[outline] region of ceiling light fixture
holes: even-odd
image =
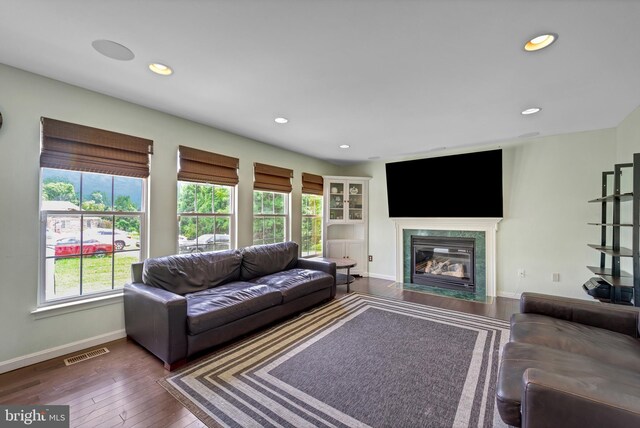
[[[346,144],[343,144],[338,147],[342,149],[346,149],[350,148],[350,145]]]
[[[554,43],[557,39],[559,35],[552,33],[545,34],[539,35],[531,39],[524,45],[524,49],[529,52],[536,51],[543,49],[549,46]]]
[[[534,107],[523,110],[521,113],[523,115],[529,115],[537,113],[541,111],[542,109],[537,107]]]
[[[160,75],[167,76],[172,74],[173,72],[172,68],[164,64],[160,63],[152,63],[150,64],[149,65],[149,69],[153,72]]]
[[[275,122],[279,124],[284,124],[288,123],[289,120],[286,118],[282,117],[278,117],[274,119]]]

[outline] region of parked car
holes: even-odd
[[[211,251],[216,251],[230,249],[230,238],[228,234],[204,234],[193,240],[183,240],[179,239],[179,253],[187,253]]]
[[[79,239],[74,237],[67,238],[64,238],[57,241],[55,247],[55,256],[58,257],[80,255],[82,250],[82,254],[87,255],[94,255],[98,257],[102,257],[108,253],[112,253],[114,249],[113,245],[109,243],[104,243],[100,242],[96,239],[89,238],[82,241],[82,246]]]
[[[96,239],[101,242],[106,243],[113,243],[116,250],[121,250],[127,247],[136,245],[136,241],[131,236],[128,232],[116,229],[115,230],[103,228],[99,228],[97,229],[89,229],[84,232],[85,237],[88,237]]]

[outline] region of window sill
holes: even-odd
[[[30,312],[35,319],[41,319],[86,310],[92,309],[103,306],[122,303],[123,301],[123,292],[121,291],[117,293],[104,296],[98,296],[81,300],[39,307]]]

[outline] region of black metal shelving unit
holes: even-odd
[[[587,244],[601,253],[599,266],[587,266],[593,273],[609,284],[609,295],[605,297],[599,297],[599,300],[614,303],[640,305],[640,234],[639,230],[640,214],[640,153],[635,153],[633,157],[633,163],[616,164],[613,171],[606,171],[602,173],[602,197],[588,201],[592,203],[601,203],[601,222],[588,224],[601,227],[601,239],[600,244]],[[632,192],[621,193],[621,178],[623,170],[632,170]],[[621,223],[620,215],[621,203],[632,202],[632,223]],[[628,233],[630,227],[632,238],[632,248],[625,248],[620,245],[621,231]],[[621,269],[621,258],[632,258],[632,272],[626,272]],[[607,180],[613,175],[613,193],[609,193]],[[607,218],[608,204],[612,204],[612,219]],[[607,228],[611,228],[611,242],[607,242]],[[630,303],[623,297],[631,292],[633,296]],[[606,266],[609,259],[610,265]]]

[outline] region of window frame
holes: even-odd
[[[281,192],[270,190],[264,190],[254,189],[252,195],[252,245],[262,245],[265,243],[257,244],[254,239],[255,231],[253,227],[256,218],[284,218],[284,231],[285,233],[284,240],[278,242],[288,242],[291,238],[291,194],[288,192]],[[283,205],[285,210],[285,214],[255,214],[253,203],[255,196],[255,192],[266,193],[279,194],[283,195],[285,199]]]
[[[212,213],[184,212],[178,211],[179,206],[176,206],[177,214],[176,254],[182,254],[180,251],[180,238],[181,234],[180,227],[180,222],[182,217],[195,218],[197,223],[197,217],[204,217],[216,219],[222,217],[229,217],[229,249],[237,249],[236,231],[237,215],[237,208],[236,201],[237,185],[219,184],[185,180],[177,180],[176,187],[176,201],[179,197],[178,195],[180,183],[198,186],[202,185],[211,186],[226,187],[230,189],[229,213]],[[196,239],[201,235],[196,232]],[[195,199],[196,206],[193,207],[197,209],[197,199]],[[215,251],[225,251],[223,250],[212,250]]]
[[[324,252],[323,231],[323,226],[324,200],[323,196],[318,194],[310,193],[301,193],[301,243],[300,247],[301,257],[304,258],[322,257]],[[321,224],[320,231],[319,240],[321,247],[320,252],[306,255],[304,255],[304,236],[302,231],[305,218],[306,219],[319,219]],[[305,196],[317,198],[321,204],[320,214],[304,214],[303,205]]]
[[[140,221],[140,247],[135,251],[128,250],[123,252],[139,252],[139,263],[148,257],[147,248],[147,241],[148,218],[147,213],[149,189],[149,179],[142,177],[123,176],[114,174],[96,173],[112,177],[111,187],[112,191],[112,204],[113,202],[113,177],[133,178],[142,180],[141,211],[115,211],[112,206],[111,211],[82,211],[82,180],[83,174],[95,174],[87,171],[72,170],[60,168],[39,167],[39,220],[40,224],[39,237],[39,270],[37,301],[37,308],[43,308],[70,303],[77,303],[107,296],[123,295],[124,283],[121,287],[115,288],[113,268],[113,260],[112,265],[111,289],[102,291],[50,299],[46,297],[47,289],[47,220],[49,216],[64,215],[78,216],[80,220],[84,216],[104,217],[109,216],[125,216],[138,217]],[[69,171],[79,173],[81,177],[79,197],[80,203],[80,210],[43,210],[43,169]],[[80,241],[83,241],[84,228],[81,220],[81,232]],[[115,259],[115,248],[111,257]],[[116,229],[114,223],[112,230]],[[78,257],[82,259],[83,253]],[[80,290],[82,290],[81,284],[79,284]],[[112,244],[114,239],[112,236]]]

